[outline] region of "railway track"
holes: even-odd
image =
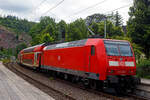
[[[36,79],[31,77],[32,76],[27,75],[27,72],[26,74],[21,71],[22,70],[15,68],[17,67],[13,67],[16,65],[12,64],[7,64],[9,65],[6,65],[8,69],[9,69],[14,72],[18,75],[24,79],[38,88],[49,95],[53,97],[57,100],[75,100],[75,99],[58,91],[48,86],[47,85],[40,82]],[[13,68],[14,69],[11,68],[12,66]],[[54,94],[56,95],[51,95]]]
[[[43,86],[43,88],[39,88],[46,93],[48,93],[51,97],[52,95],[50,94],[57,94],[52,96],[54,96],[54,99],[57,95],[58,98],[55,98],[58,100],[148,100],[148,99],[142,96],[138,96],[135,94],[136,95],[130,94],[129,94],[126,96],[120,97],[116,96],[106,93],[100,91],[96,91],[91,89],[84,88],[83,86],[77,85],[67,81],[63,80],[57,78],[53,80],[48,78],[50,76],[45,77],[46,75],[40,72],[36,72],[35,70],[29,70],[29,69],[25,67],[21,67],[17,64],[8,63],[10,64],[7,64],[7,66],[10,70],[15,71],[15,73],[21,74],[18,76],[22,76],[26,77],[27,82],[28,81],[30,80],[35,82],[31,82],[33,85],[33,83],[37,83],[38,85]],[[77,93],[76,95],[72,95],[74,92],[73,90],[71,95],[70,93],[69,92],[62,89],[60,91],[58,88],[54,87],[54,83],[53,85],[50,85],[50,83],[45,81],[42,82],[41,77],[43,77],[47,78],[47,81],[53,81],[55,83],[54,81],[56,81],[62,84],[62,83],[70,86],[74,88],[79,88],[77,89],[73,89],[78,92]],[[84,96],[84,98],[80,97],[81,93],[80,95],[81,92],[85,92],[85,93],[81,95]],[[86,99],[85,95],[86,96],[88,97]],[[63,88],[65,88],[64,86]],[[54,93],[51,93],[52,92]],[[89,96],[90,95],[92,96]]]
[[[150,85],[142,84],[140,85],[139,85],[135,91],[135,95],[141,97],[146,99],[144,100],[150,100]]]

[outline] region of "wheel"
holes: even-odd
[[[115,89],[116,95],[120,95],[119,96],[123,95],[127,93],[127,90],[124,88],[119,87],[121,86],[116,86]]]
[[[68,74],[64,74],[64,79],[67,80],[68,80]]]
[[[52,77],[56,77],[56,72],[54,71],[52,71],[50,72]]]
[[[39,72],[41,71],[41,68],[40,67],[36,67],[36,71]]]
[[[71,78],[72,83],[77,83],[79,81],[79,77],[75,76],[72,76],[72,80]]]
[[[82,80],[82,84],[83,84],[85,88],[89,88],[90,84],[90,80],[85,78],[85,79]]]
[[[97,88],[97,82],[95,80],[91,80],[90,83],[90,88],[94,90],[98,89]]]

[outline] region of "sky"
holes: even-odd
[[[133,0],[0,0],[0,14],[1,16],[8,15],[12,15],[20,17],[18,18],[23,18],[27,19],[31,21],[39,21],[40,17],[43,16],[49,16],[56,19],[56,21],[60,21],[62,19],[66,21],[68,23],[73,21],[77,19],[78,18],[85,18],[90,15],[97,13],[104,14],[110,14],[114,10],[114,12],[118,11],[119,13],[123,18],[123,21],[125,25],[129,17],[128,13],[129,11],[129,7],[132,6],[133,2]],[[127,6],[121,9],[117,10],[114,9],[116,9],[122,7],[125,6]],[[57,6],[55,5],[60,4]],[[62,2],[61,3],[61,4],[58,3]]]

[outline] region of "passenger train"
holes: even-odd
[[[62,76],[66,79],[70,78],[72,81],[77,82],[81,82],[86,86],[88,86],[94,89],[113,88],[118,92],[128,92],[133,91],[136,87],[136,85],[140,83],[139,79],[135,77],[136,73],[136,65],[134,53],[131,45],[128,41],[122,40],[105,39],[97,38],[90,38],[88,39],[81,40],[75,41],[62,43],[50,44],[45,43],[31,47],[21,50],[19,54],[18,55],[18,61],[19,63],[33,68],[40,69],[46,69],[57,75],[61,75]]]

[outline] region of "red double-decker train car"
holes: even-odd
[[[139,79],[135,77],[136,73],[136,65],[135,60],[134,53],[130,44],[128,41],[107,39],[91,38],[92,39],[87,39],[69,42],[63,43],[54,44],[46,45],[40,45],[28,48],[21,51],[19,55],[20,63],[34,67],[42,69],[46,69],[51,71],[56,74],[62,76],[66,79],[70,78],[71,79],[77,82],[78,81],[82,81],[85,85],[89,85],[92,88],[101,88],[112,87],[116,89],[116,91],[123,92],[134,89],[136,85],[134,85],[139,83]]]
[[[45,46],[44,42],[43,44],[38,45],[24,49],[19,52],[18,57],[18,62],[21,64],[34,68],[39,68],[41,60],[41,54],[43,53],[43,49]]]

